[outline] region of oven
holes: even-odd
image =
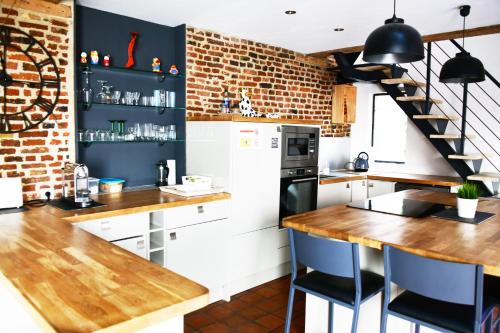
[[[282,222],[282,218],[289,216],[317,209],[318,174],[318,166],[313,167],[284,169],[281,170],[280,199],[279,221],[279,227],[283,229]]]
[[[285,169],[307,167],[313,167],[318,165],[318,155],[319,143],[320,129],[319,127],[297,126],[282,126],[282,148],[281,169]]]

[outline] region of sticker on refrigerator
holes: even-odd
[[[278,139],[277,137],[273,137],[272,139],[271,137],[271,148],[279,148]]]
[[[239,148],[242,149],[260,148],[260,147],[262,140],[262,131],[260,128],[256,127],[251,127],[253,128],[241,128],[239,131]]]

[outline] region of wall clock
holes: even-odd
[[[22,132],[38,126],[53,112],[60,96],[60,75],[56,63],[47,48],[30,35],[16,28],[0,25],[0,101],[1,105],[0,118],[0,133],[9,133]]]

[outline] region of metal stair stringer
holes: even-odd
[[[459,160],[449,159],[448,156],[456,154],[455,149],[444,139],[435,139],[431,140],[429,139],[431,135],[437,135],[441,134],[429,121],[414,119],[413,116],[422,114],[418,108],[412,103],[398,101],[397,97],[407,96],[395,85],[390,85],[379,82],[381,86],[393,99],[408,117],[423,134],[449,164],[463,179],[467,179],[467,177],[474,174],[474,172],[464,160]],[[489,188],[481,181],[474,181],[479,187],[484,196],[492,196],[493,194]]]

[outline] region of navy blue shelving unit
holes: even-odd
[[[91,143],[77,142],[77,161],[87,165],[91,176],[99,178],[110,177],[125,178],[127,187],[150,185],[155,183],[155,165],[159,160],[176,159],[176,177],[178,182],[185,173],[185,98],[186,48],[185,25],[170,27],[97,10],[77,5],[76,10],[75,76],[77,91],[82,87],[82,70],[89,70],[93,73],[90,77],[90,84],[96,95],[99,87],[97,80],[107,80],[116,90],[127,91],[140,91],[142,95],[151,96],[156,88],[176,92],[176,108],[167,108],[119,105],[106,105],[95,103],[89,106],[77,102],[77,129],[110,129],[109,120],[125,120],[127,128],[135,123],[153,123],[161,125],[175,124],[177,128],[177,140],[159,144],[155,142],[111,142]],[[106,53],[111,55],[111,67],[107,68],[99,65],[90,65],[85,68],[79,65],[80,51],[85,51],[90,55],[90,50],[97,50],[101,60]],[[131,32],[138,32],[135,50],[135,66],[132,70],[124,68],[127,58],[127,50]],[[176,64],[180,73],[176,76],[154,73],[150,70],[153,57],[160,58],[163,70],[168,71],[171,64]]]

